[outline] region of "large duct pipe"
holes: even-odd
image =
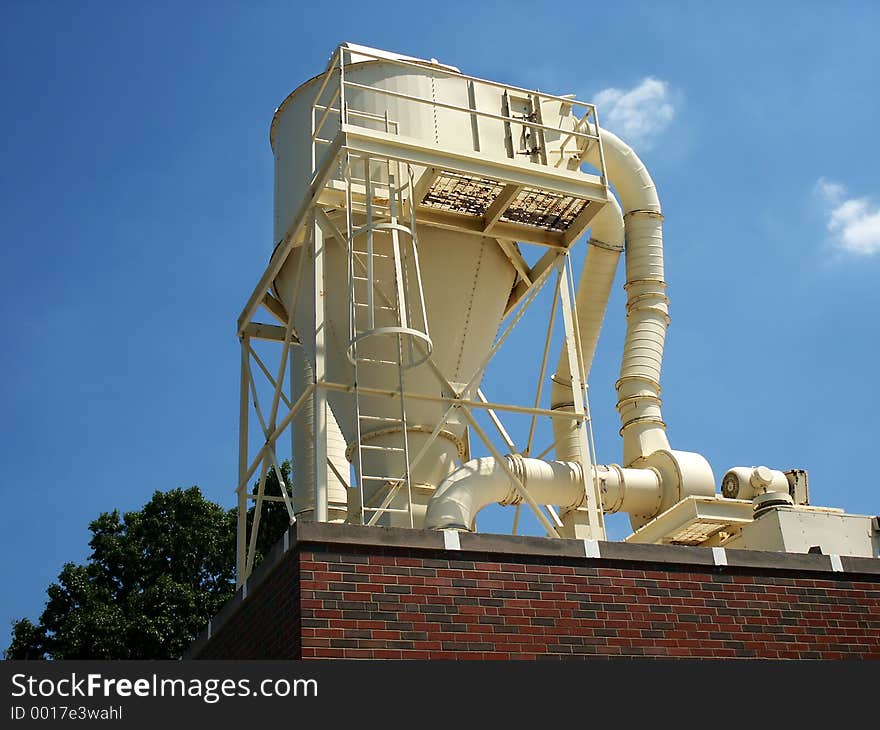
[[[439,487],[429,503],[424,522],[425,529],[453,529],[472,531],[477,513],[490,504],[512,505],[519,504],[522,498],[510,479],[506,469],[492,457],[470,460],[451,474]],[[574,509],[585,503],[584,474],[579,462],[547,461],[511,455],[506,457],[507,465],[538,503],[558,505],[563,511]],[[600,465],[596,470],[607,511],[647,512],[658,508],[660,498],[659,473],[652,469],[625,469],[615,465]]]
[[[625,467],[596,467],[604,511],[628,511],[635,529],[688,495],[712,496],[715,490],[714,477],[709,463],[700,454],[670,450],[661,413],[660,377],[665,336],[669,321],[662,244],[662,212],[656,188],[644,164],[627,144],[610,132],[599,129],[607,173],[622,203],[626,248],[627,331],[617,389]],[[493,460],[479,459],[462,466],[441,484],[427,509],[425,527],[470,529],[474,514],[485,505],[495,502],[510,504],[517,496],[504,469]],[[519,463],[524,484],[538,503],[558,505],[572,512],[584,502],[583,473],[572,462],[578,455],[576,422],[554,419],[558,461],[547,462],[510,456],[512,466]],[[581,330],[585,369],[591,364],[598,334],[619,252],[610,251],[608,256],[596,255],[591,265],[588,258],[577,294],[578,315],[586,315],[586,337]],[[551,400],[554,408],[571,408],[571,381],[567,357],[561,356]],[[606,217],[597,218],[592,237],[609,245],[620,240],[614,208]],[[593,145],[583,153],[582,160],[599,167],[599,146]],[[575,502],[571,474],[578,473],[580,495]],[[600,239],[597,227],[609,240]]]
[[[600,129],[607,174],[622,202],[625,218],[614,198],[594,219],[588,251],[577,290],[576,307],[580,330],[585,377],[589,373],[624,237],[626,241],[627,330],[620,376],[617,386],[624,444],[624,464],[630,465],[656,451],[670,449],[660,411],[660,374],[668,317],[668,301],[666,297],[662,245],[662,212],[655,185],[645,166],[631,148],[613,133]],[[571,380],[568,359],[563,350],[553,380],[550,406],[554,409],[572,409]],[[554,437],[557,458],[561,460],[577,459],[577,422],[554,418]],[[583,153],[582,161],[600,167],[599,147],[594,144]]]
[[[664,271],[662,229],[662,211],[655,185],[644,164],[630,147],[613,133],[600,128],[599,133],[604,153],[607,174],[619,197],[624,211],[626,250],[627,329],[619,380],[616,384],[624,445],[624,464],[629,466],[657,451],[670,449],[660,409],[660,377],[665,336],[669,321]],[[594,145],[582,156],[585,162],[595,165],[599,163],[598,145]]]
[[[586,257],[578,284],[575,305],[580,335],[581,351],[585,380],[589,375],[624,241],[624,223],[621,209],[615,198],[611,197],[610,201],[593,219]],[[573,411],[570,365],[566,350],[563,348],[555,371],[551,393],[551,409]],[[561,462],[579,459],[577,421],[553,418],[553,428],[556,456]]]
[[[660,476],[660,498],[656,508],[648,512],[629,510],[634,529],[688,495],[712,496],[715,490],[714,477],[709,463],[698,453],[671,451],[661,412],[660,379],[664,346],[669,319],[663,256],[662,211],[656,187],[644,164],[630,147],[613,133],[597,128],[601,141],[607,175],[617,194],[624,212],[626,255],[627,326],[619,381],[616,385],[623,443],[624,466],[655,469]],[[582,153],[583,161],[599,167],[599,146],[593,144]]]
[[[519,503],[519,495],[502,464],[491,457],[473,459],[459,467],[439,486],[428,505],[424,525],[426,529],[453,529],[473,531],[476,514],[484,507],[495,502],[505,505]],[[507,456],[508,466],[524,484],[538,503],[549,504],[561,504],[567,507],[575,507],[584,500],[583,474],[578,463],[546,461]]]

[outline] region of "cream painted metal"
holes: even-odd
[[[735,499],[753,499],[758,495],[770,492],[777,492],[788,493],[790,489],[789,480],[782,471],[770,469],[764,465],[755,467],[735,467],[729,470],[722,479],[721,490],[724,497]]]
[[[654,183],[644,164],[627,144],[607,130],[598,130],[600,135],[609,177],[620,199],[624,214],[626,245],[627,328],[620,377],[616,385],[622,429],[624,466],[654,469],[660,474],[661,494],[656,511],[641,513],[628,509],[634,529],[688,496],[712,496],[715,491],[715,480],[710,464],[700,454],[670,449],[660,408],[660,376],[665,337],[669,322],[663,253],[662,210]],[[594,165],[599,161],[591,147],[583,149],[583,160]]]
[[[642,526],[626,539],[627,542],[646,544],[667,544],[706,545],[721,544],[720,533],[732,534],[753,521],[754,506],[751,501],[729,499],[713,496],[693,496],[683,499]]]
[[[494,458],[481,458],[470,461],[460,467],[442,483],[429,503],[425,521],[426,529],[446,529],[473,530],[478,512],[490,504],[520,505],[523,497],[512,485],[510,474],[514,474],[536,501],[546,504],[557,505],[566,513],[587,504],[587,486],[597,480],[601,486],[601,496],[607,512],[616,511],[625,501],[634,508],[650,509],[659,502],[660,486],[658,473],[647,469],[623,469],[616,465],[609,467],[601,465],[590,467],[589,480],[585,483],[585,471],[578,461],[546,461],[513,454],[500,461]]]
[[[880,558],[880,533],[876,528],[876,519],[868,516],[847,514],[829,509],[794,507],[782,507],[769,510],[743,526],[741,530],[724,543],[725,547],[741,549],[777,551],[795,553],[806,553],[817,548],[824,554]]]
[[[801,553],[819,549],[822,553],[866,557],[880,557],[880,531],[876,517],[846,514],[843,510],[805,505],[783,505],[762,509],[758,500],[724,498],[717,495],[712,497],[689,496],[644,525],[627,538],[627,542],[646,544],[671,544]]]
[[[715,489],[714,475],[706,459],[697,453],[671,450],[660,411],[660,375],[666,330],[669,323],[662,244],[662,214],[656,188],[642,161],[621,139],[597,126],[593,131],[607,151],[602,159],[589,145],[581,149],[584,161],[597,165],[607,161],[609,178],[620,196],[624,212],[623,227],[627,243],[626,250],[627,330],[618,389],[618,409],[621,416],[625,466],[632,467],[630,479],[623,479],[623,471],[617,464],[602,468],[605,484],[613,484],[613,495],[603,494],[603,511],[627,511],[635,529],[689,496],[714,496]],[[606,206],[604,216],[595,219],[591,252],[586,261],[577,298],[576,314],[586,322],[585,338],[580,337],[580,353],[570,353],[578,339],[567,340],[554,379],[552,405],[561,415],[574,410],[578,412],[579,384],[586,381],[586,371],[574,372],[566,366],[578,356],[583,363],[591,363],[616,266],[621,238],[620,209]],[[578,419],[553,421],[557,458],[564,463],[575,449],[582,449],[583,429]],[[581,523],[596,524],[597,517],[584,513],[577,505],[569,505],[562,518],[566,533],[582,538]],[[485,489],[479,477],[457,485],[456,495],[467,489],[478,491]],[[591,472],[596,494],[601,493],[598,467]],[[444,482],[435,500],[448,492]],[[482,498],[474,498],[475,502],[484,507]],[[645,472],[637,478],[636,470]],[[620,474],[619,482],[611,476]]]
[[[277,501],[295,519],[462,530],[474,530],[478,511],[492,502],[516,506],[512,532],[517,532],[521,504],[527,504],[550,536],[604,539],[604,512],[627,511],[635,531],[628,541],[801,551],[807,544],[843,554],[877,555],[877,521],[808,506],[807,472],[736,466],[725,475],[722,496],[716,495],[713,470],[701,454],[671,449],[661,411],[660,375],[669,319],[663,253],[663,215],[656,187],[643,163],[628,145],[599,125],[594,106],[566,97],[540,93],[461,74],[455,67],[342,43],[322,74],[301,85],[278,108],[269,133],[275,158],[275,251],[237,321],[242,353],[239,459],[237,575],[240,584],[252,572],[262,504]],[[586,385],[620,255],[625,251],[627,329],[617,390],[624,464],[598,464]],[[534,397],[526,404],[494,403],[480,387],[488,365],[547,285],[553,296]],[[564,330],[563,346],[551,379],[550,408],[542,407],[557,314]],[[283,483],[277,450],[289,428],[293,458],[293,489]],[[576,288],[570,261],[570,247],[589,229],[588,254]],[[504,421],[511,413],[530,417],[528,438],[518,445]],[[275,343],[281,355],[268,366],[252,346],[255,340]],[[552,422],[553,442],[536,449],[536,424],[545,417]],[[264,494],[270,470],[282,481],[282,496]],[[531,265],[521,246],[540,246],[543,254]],[[479,441],[490,456],[471,459],[471,438]],[[262,446],[252,455],[249,434],[258,427]],[[277,323],[256,321],[258,311],[267,312]],[[258,375],[272,396],[259,398]],[[250,502],[256,507],[251,525],[246,516]],[[258,473],[254,494],[247,486]]]
[[[534,92],[460,74],[451,67],[397,56],[345,43],[335,54],[326,73],[303,84],[282,103],[273,120],[271,137],[276,163],[276,241],[281,241],[293,226],[298,212],[295,203],[305,197],[311,181],[302,171],[317,169],[335,154],[331,144],[341,131],[349,134],[367,154],[375,152],[377,158],[391,146],[400,154],[403,146],[411,146],[413,162],[447,162],[453,157],[466,165],[460,170],[435,170],[433,174],[474,172],[472,185],[489,187],[490,182],[498,184],[500,175],[480,178],[476,173],[481,169],[488,172],[500,164],[511,184],[499,201],[488,188],[483,198],[470,202],[499,202],[487,216],[498,230],[515,239],[516,229],[505,225],[528,213],[524,202],[530,194],[555,191],[582,194],[592,186],[594,199],[602,204],[608,198],[600,164],[598,176],[570,172],[566,167],[550,167],[560,161],[575,158],[584,147],[597,147],[596,155],[602,154],[595,134],[585,130],[586,122],[595,118],[595,107],[572,99]],[[452,188],[451,180],[435,181],[434,194],[427,203],[443,221],[443,213],[465,213],[440,199],[440,181]],[[337,170],[329,185],[342,190],[344,178]],[[546,175],[535,178],[534,162],[546,165]],[[356,160],[354,176],[363,179],[363,160]],[[423,175],[428,165],[415,165],[416,177]],[[345,122],[341,122],[340,104],[345,106]],[[520,201],[514,209],[500,203]],[[542,186],[529,191],[529,183]]]
[[[420,526],[433,490],[469,456],[471,435],[479,438],[496,461],[504,461],[500,448],[518,452],[500,418],[506,412],[524,414],[534,418],[576,417],[581,434],[573,461],[593,474],[588,409],[583,381],[568,250],[610,199],[592,106],[577,101],[466,76],[450,67],[344,43],[334,54],[325,73],[301,86],[277,110],[271,135],[276,164],[276,249],[238,321],[243,363],[239,484],[239,582],[252,570],[259,516],[250,527],[242,513],[250,500],[262,507],[267,470],[276,469],[278,437],[293,423],[293,494],[281,497],[293,519],[346,520],[368,524]],[[555,282],[554,315],[561,310],[570,368],[575,375],[575,413],[562,414],[536,406],[493,403],[478,389],[486,367],[547,283]],[[248,444],[248,399],[262,413],[254,383],[252,338],[279,342],[282,351],[277,370],[262,363],[259,369],[274,390],[269,418],[259,418],[265,443],[253,458]],[[508,490],[531,507],[549,534],[557,535],[561,523],[552,505],[537,502],[514,469],[508,472]],[[586,504],[591,538],[605,537],[597,485],[580,485],[578,504]],[[597,175],[569,169],[568,161],[585,149],[591,149],[599,161]],[[498,447],[470,412],[484,411],[504,446]],[[547,251],[530,266],[518,247],[525,242]],[[288,360],[294,364],[290,398],[282,392]],[[254,320],[260,309],[270,312],[279,325]],[[256,494],[248,495],[247,484],[259,471]]]
[[[304,404],[291,432],[292,442],[292,463],[297,466],[292,472],[292,485],[294,512],[296,519],[311,519],[314,508],[314,490],[312,486],[315,482],[314,450],[310,442],[310,437],[313,432],[315,420],[314,403],[310,398]],[[346,458],[346,442],[332,413],[328,410],[326,416],[327,461],[328,467],[327,480],[328,522],[344,522],[347,516],[348,504],[348,484],[349,464]],[[297,347],[290,350],[291,396],[305,392],[314,381],[312,365],[303,348]]]

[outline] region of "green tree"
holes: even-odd
[[[91,554],[85,565],[66,563],[56,581],[47,588],[48,601],[37,625],[26,618],[13,622],[13,641],[4,653],[6,659],[147,659],[178,658],[212,616],[234,595],[236,510],[227,510],[203,497],[198,487],[156,493],[142,509],[120,515],[118,511],[103,513],[89,525]],[[266,554],[290,523],[283,503],[264,503],[257,545],[256,563]],[[266,493],[280,495],[280,486],[273,472],[266,480]],[[289,483],[289,463],[281,465],[285,480]]]

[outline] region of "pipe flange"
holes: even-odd
[[[616,406],[619,411],[623,407],[639,401],[648,400],[654,401],[658,406],[662,406],[662,399],[653,394],[636,394],[619,400],[618,401]]]
[[[646,416],[638,417],[626,422],[619,431],[619,435],[623,436],[626,429],[639,424],[653,424],[666,431],[667,426],[663,420],[654,417]]]
[[[625,222],[630,217],[653,217],[663,221],[664,217],[662,213],[658,211],[643,209],[635,209],[637,210],[632,210],[624,214],[623,218]]]
[[[567,379],[565,378],[560,378],[558,374],[554,373],[550,378],[551,382],[566,387],[571,387],[572,382],[570,374]]]
[[[627,290],[632,287],[637,285],[652,284],[658,285],[665,289],[669,286],[664,279],[658,278],[643,278],[639,279],[632,279],[627,281],[623,286],[624,290]]]
[[[624,245],[618,245],[607,243],[598,239],[591,238],[587,242],[587,244],[605,250],[613,252],[620,253],[624,251]]]
[[[587,477],[582,463],[575,461],[569,461],[568,463],[576,469],[579,481],[583,488],[580,499],[575,504],[567,505],[560,505],[560,510],[568,511],[576,509],[587,505],[589,500],[589,495],[587,489]],[[601,511],[602,507],[601,493],[597,495],[599,502],[597,508]],[[589,471],[593,472],[592,465]],[[591,477],[591,482],[594,480]]]
[[[656,302],[653,307],[669,306],[669,299],[664,293],[658,292],[645,292],[638,294],[629,294],[626,304],[626,308],[628,312],[652,308],[650,307],[636,307],[636,305],[648,300],[653,300]]]
[[[521,454],[507,454],[505,457],[513,474],[520,482],[525,489],[528,489],[524,458]],[[502,506],[512,506],[522,503],[522,495],[517,489],[515,485],[511,485],[510,490],[504,498],[497,503]]]
[[[619,391],[622,384],[626,382],[635,380],[646,383],[659,394],[662,390],[659,382],[645,375],[632,374],[630,375],[621,376],[615,383],[615,390]]]
[[[599,484],[599,489],[602,500],[603,511],[609,513],[616,513],[624,503],[625,495],[625,479],[623,469],[617,464],[610,464],[608,465],[597,465],[596,470],[596,480]],[[598,473],[602,468],[607,472],[613,471],[617,473],[617,477],[619,488],[617,491],[617,500],[612,504],[605,504],[605,498],[607,491],[607,477]]]

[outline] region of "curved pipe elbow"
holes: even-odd
[[[472,531],[476,514],[487,505],[498,502],[503,502],[510,492],[512,487],[508,475],[492,456],[472,460],[462,465],[442,482],[430,499],[424,519],[424,528],[429,530],[448,529]]]
[[[506,457],[507,462],[504,466],[491,457],[487,457],[471,460],[452,473],[437,489],[428,505],[424,522],[425,529],[451,529],[472,531],[477,513],[490,504],[512,505],[520,503],[522,497],[509,475],[508,470],[515,474],[537,503],[558,505],[564,508],[573,508],[583,504],[585,496],[583,472],[578,463],[528,459],[516,455]]]
[[[601,141],[607,176],[615,188],[625,213],[637,211],[649,211],[658,214],[662,213],[659,197],[653,180],[645,165],[631,147],[618,136],[603,128],[598,128],[598,135]],[[599,169],[600,163],[599,147],[594,144],[582,152],[582,160]]]

